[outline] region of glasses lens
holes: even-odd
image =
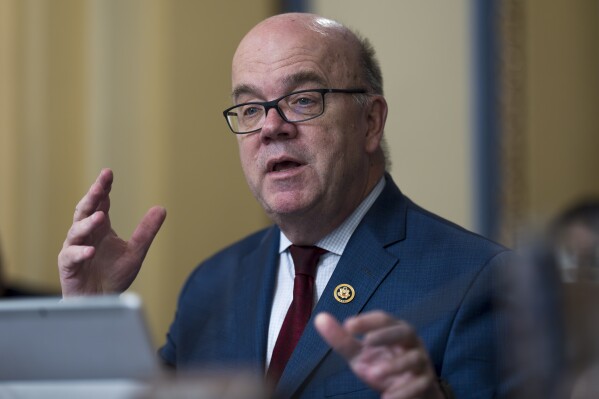
[[[324,94],[318,91],[305,91],[307,92],[292,93],[280,99],[274,107],[273,102],[261,103],[251,103],[241,104],[227,111],[226,116],[228,122],[232,130],[236,133],[247,133],[256,131],[261,129],[264,125],[267,109],[276,108],[284,117],[288,122],[300,122],[315,118],[323,114],[324,110]]]
[[[298,122],[313,118],[323,113],[324,107],[323,95],[319,92],[311,92],[293,93],[285,97],[279,101],[278,105],[281,110],[289,122]]]
[[[263,124],[265,111],[263,106],[258,104],[243,104],[230,110],[227,114],[228,121],[233,131],[240,133],[253,131],[261,128]]]

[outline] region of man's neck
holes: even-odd
[[[380,180],[384,172],[382,171],[374,178],[369,179],[361,196],[347,206],[342,210],[338,210],[334,213],[324,214],[310,214],[310,210],[301,214],[291,215],[287,215],[274,218],[275,222],[288,239],[293,243],[297,245],[313,245],[333,231],[343,223],[356,209],[369,194]]]

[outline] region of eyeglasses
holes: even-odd
[[[231,130],[237,134],[245,134],[259,131],[264,125],[269,110],[274,108],[278,113],[282,119],[288,122],[304,122],[321,116],[325,110],[325,94],[332,93],[358,94],[367,92],[363,89],[308,89],[294,92],[273,100],[265,102],[249,102],[233,106],[223,111],[223,114]]]

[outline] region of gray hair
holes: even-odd
[[[327,35],[327,30],[331,29],[336,30],[347,38],[349,37],[355,41],[361,70],[360,73],[363,80],[367,85],[369,94],[355,94],[353,96],[357,103],[362,106],[366,106],[370,100],[370,94],[379,95],[384,95],[382,71],[374,48],[368,39],[356,31],[348,27],[337,21],[326,18],[318,17],[309,25],[313,30],[323,35]],[[391,164],[388,145],[384,134],[381,143],[381,148],[386,171],[390,171]]]
[[[384,95],[382,70],[381,72],[380,64],[376,56],[375,50],[369,40],[357,32],[350,30],[352,34],[356,37],[359,46],[358,50],[360,63],[363,77],[372,93],[378,95]],[[389,154],[389,147],[384,134],[381,141],[381,149],[383,153],[386,171],[390,172],[392,165]],[[368,95],[361,95],[359,94],[355,96],[357,102],[362,105],[366,105],[368,101]]]
[[[362,69],[363,77],[370,87],[370,88],[374,94],[384,95],[383,84],[383,79],[379,61],[378,60],[374,48],[368,39],[355,32],[353,32],[358,40],[360,46],[359,49],[359,56]]]

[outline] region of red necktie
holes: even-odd
[[[326,253],[326,250],[313,246],[302,246],[290,245],[290,252],[294,262],[295,272],[293,295],[293,300],[289,308],[278,336],[275,345],[268,370],[267,377],[273,384],[277,383],[296,345],[299,340],[306,325],[311,316],[314,294],[314,282],[318,260],[322,254]]]

